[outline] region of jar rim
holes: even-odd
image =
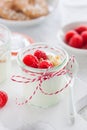
[[[56,70],[58,71],[65,67],[69,59],[68,53],[62,48],[58,47],[57,48],[56,46],[56,50],[60,51],[63,55],[64,54],[65,57],[61,64],[57,66],[50,68],[46,69],[42,69],[30,67],[24,64],[22,60],[21,59],[21,55],[26,51],[33,47],[41,46],[39,47],[43,46],[46,47],[46,45],[49,49],[54,48],[55,48],[55,47],[49,46],[49,43],[48,45],[46,41],[46,43],[42,42],[40,43],[35,43],[32,45],[28,45],[30,46],[26,47],[19,52],[17,56],[17,62],[20,67],[26,70],[28,70],[32,72],[38,72],[36,73],[43,72],[44,72],[48,70],[51,72],[52,72]]]

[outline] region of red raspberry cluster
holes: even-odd
[[[24,55],[23,62],[24,64],[31,67],[35,68],[39,68],[44,69],[53,67],[53,64],[48,60],[48,56],[47,55],[44,51],[40,50],[37,50],[33,53],[35,54],[29,54],[25,56]]]
[[[87,26],[83,26],[85,25],[81,26],[80,26],[72,30],[68,31],[65,35],[64,39],[67,44],[72,47],[77,48],[83,49],[87,49]]]

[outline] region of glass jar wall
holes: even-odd
[[[6,80],[9,76],[10,72],[10,46],[11,38],[11,34],[8,28],[3,25],[0,25],[0,83],[1,83]]]

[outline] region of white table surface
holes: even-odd
[[[28,123],[30,124],[35,123],[38,121],[42,121],[47,122],[53,126],[57,130],[87,130],[87,122],[78,114],[76,114],[75,124],[74,125],[70,125],[68,121],[68,107],[67,105],[68,97],[62,99],[60,103],[57,105],[53,107],[45,109],[36,108],[31,106],[24,106],[20,107],[15,104],[15,95],[17,87],[19,87],[19,84],[15,84],[11,81],[9,81],[5,83],[0,85],[1,89],[7,91],[9,96],[9,100],[7,104],[4,108],[0,110],[0,120],[3,125],[11,130],[15,129],[17,130],[17,128],[23,126],[23,125]],[[58,41],[56,36],[58,31],[62,25],[62,21],[61,15],[59,9],[60,8],[58,5],[58,7],[54,13],[47,19],[40,24],[33,26],[20,27],[20,28],[13,26],[14,27],[8,26],[12,31],[17,32],[24,33],[30,36],[37,42],[41,42],[45,41],[48,42],[54,46],[54,45],[58,45]],[[84,72],[80,72],[78,73],[82,75],[78,75],[74,86],[75,88],[74,93],[75,91],[75,102],[76,102],[80,99],[85,95],[86,95],[87,90],[86,79],[86,73],[84,76]],[[15,72],[16,61],[12,61],[13,66],[12,69],[12,74],[16,72],[17,74],[17,69]],[[78,77],[80,77],[81,80],[80,81]],[[0,130],[5,130],[3,129],[5,128],[1,129]],[[85,83],[84,81],[85,78]],[[14,94],[13,92],[14,89]]]

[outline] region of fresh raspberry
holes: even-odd
[[[52,68],[53,67],[52,63],[49,62],[45,60],[43,60],[43,61],[39,63],[39,68],[45,69],[48,68]]]
[[[80,34],[84,31],[87,31],[87,26],[82,25],[82,26],[77,27],[75,30],[76,32]]]
[[[0,91],[0,108],[4,107],[8,100],[8,97],[6,92],[2,91]]]
[[[44,61],[45,60],[48,58],[45,52],[41,50],[37,50],[34,52],[34,56],[36,56],[40,61],[41,57]]]
[[[81,36],[77,34],[75,35],[70,39],[69,44],[71,46],[75,48],[82,48],[83,44],[83,40]]]
[[[24,65],[25,63],[26,65],[31,67],[38,68],[38,61],[37,57],[36,57],[31,54],[27,55],[23,58]]]
[[[81,37],[82,35],[84,46],[87,42],[87,31],[85,31],[81,33]]]
[[[72,37],[73,36],[76,34],[77,34],[77,32],[73,30],[69,31],[65,34],[65,42],[68,43]]]

